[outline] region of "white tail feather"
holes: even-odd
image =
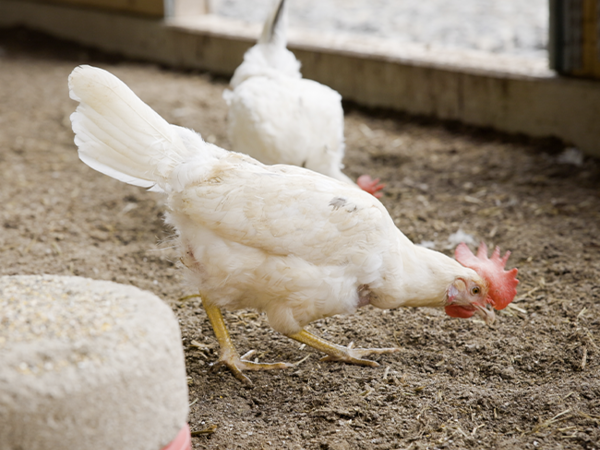
[[[161,186],[175,167],[192,156],[194,149],[184,142],[182,135],[189,141],[193,132],[169,124],[153,110],[141,100],[119,79],[105,70],[88,66],[80,66],[75,68],[69,77],[69,85],[70,97],[80,103],[76,111],[71,115],[72,127],[76,135],[75,142],[79,149],[79,157],[85,164],[104,174],[130,184],[144,187]],[[195,144],[203,144],[200,136],[196,135]]]
[[[281,75],[301,79],[300,63],[286,47],[287,41],[287,21],[285,0],[276,0],[273,9],[265,21],[262,33],[256,45],[249,49],[244,56],[244,61],[236,70],[230,82],[231,87],[235,88],[248,79],[255,76],[264,76],[276,78]]]
[[[286,33],[287,23],[285,0],[278,0],[265,22],[263,28],[262,33],[258,41],[259,44],[274,44],[285,48],[287,44],[287,37]]]

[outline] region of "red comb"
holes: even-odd
[[[475,256],[464,242],[459,244],[455,251],[455,257],[458,262],[464,266],[474,270],[489,283],[489,287],[488,296],[490,297],[492,305],[496,310],[504,309],[508,304],[512,302],[517,293],[516,288],[519,281],[515,278],[519,269],[514,268],[509,271],[503,270],[510,255],[510,251],[507,251],[501,259],[500,254],[500,248],[496,247],[491,258],[488,258],[488,248],[482,241]]]
[[[382,190],[386,185],[379,183],[380,179],[373,179],[368,175],[361,175],[357,180],[357,185],[363,190],[373,195],[377,198],[379,198],[384,194],[378,191]]]

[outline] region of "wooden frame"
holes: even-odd
[[[551,67],[561,74],[584,77],[590,77],[600,79],[600,0],[550,0],[550,38],[549,43]]]
[[[88,7],[97,9],[117,11],[147,16],[158,17],[165,17],[165,0],[36,0],[39,2],[75,6]]]

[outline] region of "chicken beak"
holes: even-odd
[[[495,321],[495,314],[494,310],[490,305],[484,306],[476,304],[474,304],[474,305],[476,309],[476,314],[478,314],[485,322],[488,326],[492,326]]]

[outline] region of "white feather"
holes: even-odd
[[[136,96],[122,81],[108,72],[98,68],[83,65],[76,68],[69,77],[69,96],[80,103],[76,110],[71,116],[72,125],[81,160],[89,166],[100,172],[129,184],[148,188],[155,186],[155,190],[164,189],[165,182],[173,169],[194,154],[193,145],[204,145],[200,136],[189,130],[169,124],[153,110]]]

